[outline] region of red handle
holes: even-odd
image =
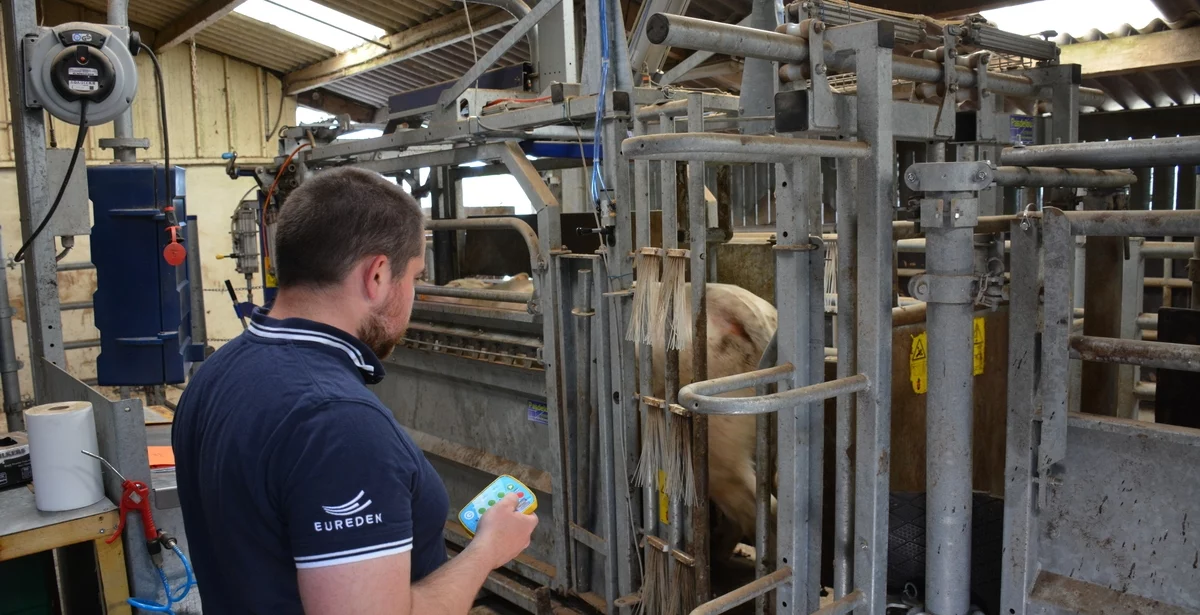
[[[119,510],[120,517],[116,531],[105,542],[111,544],[120,536],[124,529],[126,521],[126,515],[131,512],[139,512],[142,519],[145,538],[149,542],[157,540],[158,532],[154,524],[150,509],[149,486],[143,482],[126,480],[123,484],[123,493]]]

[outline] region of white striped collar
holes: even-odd
[[[366,382],[372,384],[379,382],[384,374],[384,368],[372,351],[356,338],[337,328],[317,322],[299,318],[292,318],[281,320],[270,318],[264,308],[257,308],[252,315],[247,332],[257,337],[267,339],[320,344],[341,351],[360,372]]]

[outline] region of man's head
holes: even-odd
[[[425,245],[422,214],[413,197],[377,173],[345,166],[316,174],[291,193],[284,204],[277,225],[273,256],[280,292],[315,293],[330,296],[356,325],[355,334],[381,358],[386,357],[400,341],[411,314],[415,283],[424,270]]]

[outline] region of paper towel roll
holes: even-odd
[[[104,497],[100,461],[83,454],[81,450],[98,453],[97,438],[92,404],[85,402],[67,402],[39,406],[25,410],[24,415],[29,444],[36,508],[48,512],[71,510],[92,505]]]

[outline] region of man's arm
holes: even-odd
[[[476,595],[490,572],[514,558],[529,545],[531,533],[537,524],[537,516],[516,512],[517,497],[511,493],[481,517],[479,533],[464,551],[417,584],[411,586],[411,553],[407,552],[380,558],[320,568],[299,569],[297,577],[306,615],[330,615],[350,612],[368,615],[466,615],[472,606]]]

